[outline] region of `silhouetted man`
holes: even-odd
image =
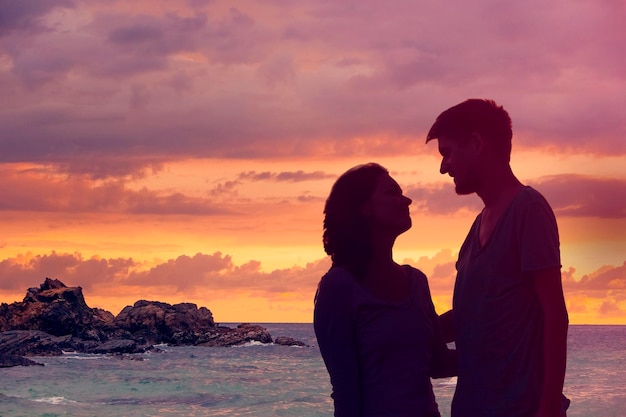
[[[512,131],[511,119],[506,111],[491,100],[469,99],[441,113],[429,131],[426,142],[436,138],[442,159],[440,172],[453,178],[457,195],[476,193],[483,201],[485,207],[476,218],[459,252],[452,310],[441,317],[442,324],[452,330],[459,357],[458,380],[451,411],[452,417],[562,417],[569,402],[562,395],[566,364],[566,346],[568,319],[562,288],[558,229],[552,209],[542,195],[534,189],[524,185],[515,177],[510,166]]]

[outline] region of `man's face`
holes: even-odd
[[[471,140],[460,140],[443,136],[438,139],[438,149],[442,157],[440,169],[441,174],[449,174],[454,180],[456,193],[460,195],[466,195],[478,191],[479,181],[476,170],[473,168],[476,160],[475,154],[471,145]]]

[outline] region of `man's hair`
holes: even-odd
[[[344,267],[354,275],[357,279],[361,279],[366,273],[371,253],[371,235],[368,220],[363,212],[363,208],[373,193],[377,185],[377,181],[380,176],[388,173],[387,169],[376,163],[366,163],[352,168],[340,176],[333,186],[324,208],[323,237],[324,251],[331,256],[333,267],[338,266]]]
[[[512,136],[512,123],[508,113],[505,109],[494,101],[489,99],[474,99],[469,99],[446,110],[439,115],[430,129],[426,139],[426,143],[433,139],[439,138],[443,136],[458,140],[465,140],[474,132],[479,133],[493,148],[497,154],[510,159]]]

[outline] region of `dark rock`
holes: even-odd
[[[210,332],[206,333],[200,337],[196,344],[204,346],[218,347],[235,346],[240,345],[254,341],[262,343],[272,343],[273,339],[269,332],[263,326],[244,323],[234,329],[226,327],[220,326]]]
[[[54,356],[61,355],[64,347],[71,347],[70,337],[56,337],[47,333],[37,330],[14,330],[0,333],[0,354],[9,355],[24,356],[28,355],[35,356]]]
[[[117,339],[115,340],[110,340],[99,345],[92,349],[90,353],[102,354],[117,353],[121,354],[126,353],[142,353],[144,350],[138,347],[137,343],[133,340],[125,339]]]
[[[8,355],[0,354],[0,368],[3,368],[17,366],[45,366],[42,364],[34,361],[20,356],[12,355]]]
[[[303,342],[290,337],[280,336],[274,340],[275,345],[276,344],[286,346],[299,346],[303,347],[308,346]]]
[[[132,306],[125,307],[114,320],[115,327],[131,334],[133,339],[141,339],[150,344],[169,343],[179,340],[185,340],[187,344],[193,344],[194,338],[198,335],[213,330],[216,326],[211,312],[205,307],[197,308],[196,304],[188,303],[183,303],[172,305],[162,302],[139,300]]]
[[[66,287],[60,280],[46,278],[44,283],[38,288],[29,288],[23,301],[14,303],[9,305],[4,303],[0,306],[0,331],[15,330],[39,330],[55,336],[71,335],[82,339],[103,341],[107,339],[106,332],[113,322],[114,316],[110,313],[100,309],[93,309],[88,307],[84,299],[81,287]]]

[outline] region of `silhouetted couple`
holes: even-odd
[[[451,409],[452,417],[563,417],[569,401],[562,394],[565,371],[568,318],[562,288],[558,229],[552,210],[541,194],[517,180],[510,167],[512,129],[509,114],[492,100],[470,99],[441,113],[429,131],[426,142],[436,139],[442,159],[440,172],[453,177],[457,195],[477,193],[485,206],[476,218],[459,252],[452,310],[438,317],[433,305],[426,276],[415,268],[393,262],[393,246],[396,238],[411,227],[409,208],[411,202],[385,168],[374,163],[357,166],[340,176],[333,186],[324,209],[324,249],[332,258],[332,267],[320,281],[315,302],[314,325],[319,347],[330,376],[336,417],[435,417],[440,415],[429,378],[459,375]],[[448,349],[446,342],[453,340],[457,350]]]

